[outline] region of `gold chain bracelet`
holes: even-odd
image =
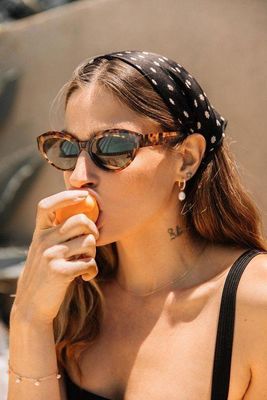
[[[28,380],[33,381],[34,385],[39,386],[41,382],[42,381],[50,378],[54,376],[56,376],[56,379],[60,379],[61,377],[61,375],[57,372],[47,376],[39,378],[34,378],[23,376],[15,372],[11,366],[10,365],[9,360],[8,363],[8,367],[9,367],[7,371],[8,374],[13,373],[16,377],[15,383],[19,383],[23,380]]]

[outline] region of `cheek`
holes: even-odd
[[[96,190],[102,199],[102,203],[104,216],[104,226],[102,230],[103,240],[111,241],[115,241],[132,231],[149,222],[156,215],[164,209],[171,196],[172,190],[175,183],[173,162],[165,155],[161,152],[151,149],[141,149],[131,164],[123,170],[117,173],[104,173],[99,180],[99,184]],[[64,181],[67,189],[71,186],[69,182],[71,175],[71,171],[64,171]]]
[[[151,150],[145,153],[146,157],[139,156],[135,158],[134,162],[122,172],[117,174],[112,180],[113,184],[113,188],[108,195],[110,208],[114,210],[115,214],[123,216],[128,220],[138,221],[142,220],[145,216],[149,217],[155,213],[169,198],[174,184],[173,168],[164,155]]]

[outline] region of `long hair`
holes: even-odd
[[[186,187],[186,201],[182,209],[182,213],[186,224],[190,229],[191,233],[211,242],[221,244],[227,244],[239,247],[266,250],[266,243],[263,237],[263,231],[260,213],[249,193],[242,185],[236,163],[229,149],[229,144],[226,138],[221,147],[217,150],[212,159],[204,169],[199,169]],[[98,283],[109,279],[115,276],[118,266],[118,258],[116,242],[97,248],[96,259],[99,270],[98,275],[88,283],[77,277],[70,285],[58,314],[54,320],[54,329],[57,357],[61,367],[66,368],[68,361],[72,361],[81,380],[82,372],[79,366],[79,361],[83,351],[89,348],[101,331],[101,324],[103,320],[105,299]],[[109,60],[101,59],[91,63],[86,60],[76,68],[70,81],[65,84],[61,90],[61,94],[65,97],[65,109],[72,94],[77,90],[88,87],[95,83],[116,95],[124,104],[141,115],[160,124],[162,129],[173,131],[176,127],[172,117],[159,95],[155,92],[148,81],[133,67],[117,59]]]

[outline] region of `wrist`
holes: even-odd
[[[25,313],[20,310],[17,309],[16,311],[13,310],[10,315],[10,327],[11,329],[15,327],[18,328],[29,327],[32,329],[45,330],[53,328],[53,321],[46,321],[38,319],[29,315],[29,313]]]

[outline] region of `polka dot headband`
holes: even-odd
[[[160,96],[166,105],[179,129],[183,134],[188,135],[195,132],[203,135],[206,140],[206,151],[201,164],[207,164],[210,160],[214,152],[221,144],[225,135],[224,132],[227,122],[214,108],[210,103],[207,96],[193,76],[187,72],[183,66],[168,58],[157,54],[144,51],[123,51],[97,56],[89,61],[90,64],[99,58],[110,59],[117,58],[129,64],[138,70],[150,83],[154,89]]]

